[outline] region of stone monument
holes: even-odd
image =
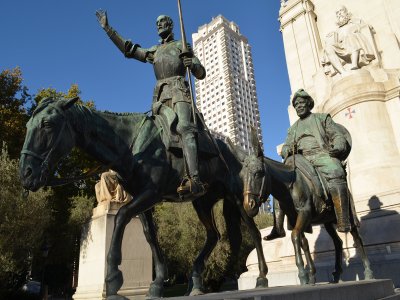
[[[114,224],[114,217],[120,207],[133,199],[122,187],[118,182],[118,175],[114,170],[110,170],[101,174],[101,179],[95,186],[98,205],[93,210],[92,218],[83,230],[83,237],[81,241],[79,265],[78,284],[77,290],[73,298],[78,299],[99,300],[105,298],[105,294],[106,258],[109,247]],[[142,226],[139,218],[135,217],[131,221],[126,228],[124,238],[122,245],[123,257],[121,265],[121,269],[124,275],[124,283],[119,293],[129,299],[144,299],[152,279],[152,259],[151,250],[144,236]]]
[[[396,286],[400,287],[400,242],[398,236],[400,225],[400,115],[400,7],[396,0],[382,0],[370,1],[288,0],[280,7],[279,16],[292,94],[288,96],[288,109],[290,125],[297,121],[297,114],[289,104],[290,99],[299,88],[303,88],[311,94],[315,101],[313,112],[329,113],[337,123],[344,125],[349,131],[353,139],[353,149],[347,161],[348,182],[361,224],[360,229],[376,278],[391,278]],[[289,235],[284,238],[264,243],[264,251],[269,269],[268,277],[270,286],[279,285],[298,284],[294,254]],[[317,281],[328,281],[333,263],[333,244],[329,241],[329,237],[323,228],[314,227],[314,233],[308,238],[317,268]],[[344,255],[347,266],[344,271],[344,280],[363,279],[361,263],[350,235],[340,233],[345,248]],[[255,254],[251,253],[247,262],[249,271],[241,275],[238,288],[247,288],[248,284],[253,281],[253,270],[257,262]],[[271,229],[264,229],[261,234],[267,235]]]

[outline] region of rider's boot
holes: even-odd
[[[270,233],[270,234],[265,237],[264,236],[264,240],[273,240],[277,238],[281,238],[286,236],[286,234],[283,226],[284,220],[284,214],[279,205],[279,202],[274,198],[273,197],[274,209],[273,213],[274,219],[274,224],[273,228]]]
[[[202,183],[199,177],[198,164],[198,157],[197,146],[195,138],[194,133],[190,132],[182,135],[182,143],[183,153],[186,160],[189,176],[189,178],[185,178],[177,189],[177,193],[181,196],[185,196],[190,195],[194,197],[198,197],[204,195],[207,190],[207,185]]]
[[[340,232],[350,232],[351,228],[349,213],[349,207],[350,207],[349,203],[350,199],[347,184],[345,183],[336,183],[330,185],[330,191],[336,215],[337,221],[337,230]]]

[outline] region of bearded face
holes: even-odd
[[[340,27],[348,23],[351,17],[350,13],[349,13],[345,7],[342,7],[336,12],[337,22],[336,22],[339,27]]]

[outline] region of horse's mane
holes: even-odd
[[[94,110],[101,113],[110,114],[108,115],[123,116],[141,116],[145,115],[144,113],[128,112],[113,112],[106,110],[102,111],[98,110]]]
[[[286,165],[283,163],[272,159],[268,157],[264,157],[264,161],[268,166],[271,172],[271,175],[276,178],[284,182],[291,181],[293,178],[293,167]]]

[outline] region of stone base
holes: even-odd
[[[383,217],[370,217],[372,218],[361,217],[361,232],[369,259],[371,263],[371,268],[376,279],[391,279],[396,287],[400,287],[400,241],[396,240],[396,232],[400,224],[400,214],[394,213]],[[295,262],[294,251],[290,235],[290,231],[287,231],[287,237],[270,241],[263,241],[263,248],[269,271],[267,276],[270,286],[299,285],[298,272]],[[330,281],[332,272],[334,268],[334,248],[332,240],[323,227],[313,226],[313,234],[306,234],[309,243],[310,249],[316,268],[316,278],[317,282],[326,282]],[[344,255],[342,280],[346,281],[359,280],[364,280],[364,269],[359,255],[354,247],[354,243],[351,234],[338,233],[342,240],[344,249],[343,254]],[[246,264],[248,271],[242,274],[238,280],[238,285],[240,290],[254,288],[259,273],[257,256],[254,249],[248,257]],[[271,231],[272,226],[261,230],[261,234],[264,238]]]
[[[105,299],[105,286],[104,282],[107,268],[106,259],[109,248],[114,225],[114,218],[121,204],[106,202],[101,202],[93,211],[93,215],[91,220],[85,227],[80,249],[80,256],[78,280],[78,287],[73,299],[98,300]],[[152,259],[151,250],[145,238],[139,218],[133,218],[130,223],[126,226],[122,247],[122,262],[119,269],[123,272],[124,283],[119,293],[129,299],[144,299],[152,279]]]
[[[293,286],[266,288],[226,292],[209,294],[200,296],[196,296],[196,300],[236,299],[273,300],[324,300],[367,300],[400,299],[400,294],[396,294],[391,280],[372,280],[356,282],[356,281],[335,284],[318,284],[314,286]],[[193,297],[173,297],[169,300],[185,300],[193,299]]]

